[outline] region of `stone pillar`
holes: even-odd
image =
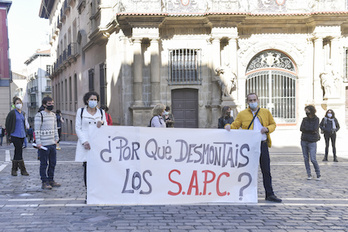
[[[312,101],[320,105],[323,99],[323,92],[321,87],[320,76],[318,75],[324,71],[323,67],[324,67],[323,59],[324,61],[323,52],[323,38],[319,37],[320,38],[315,38],[314,43],[314,68],[313,87],[313,92]]]
[[[220,103],[220,98],[216,97],[220,95],[221,95],[220,92],[219,88],[220,88],[217,83],[217,78],[215,70],[219,67],[221,66],[221,55],[220,42],[220,38],[213,38],[212,43],[212,77],[214,83],[212,87],[212,105],[219,105]]]
[[[160,67],[159,42],[159,38],[155,38],[151,40],[151,74],[150,72],[151,78],[151,105],[155,105],[159,103],[160,103]]]
[[[143,92],[143,77],[142,73],[143,69],[143,62],[141,50],[142,40],[138,38],[134,40],[134,45],[133,43],[134,51],[133,49],[134,54],[133,75],[134,75],[133,82],[133,90],[134,102],[134,106],[143,106],[142,96]]]
[[[331,54],[330,59],[331,57],[332,66],[334,70],[339,72],[340,73],[341,56],[337,55],[340,54],[339,45],[339,39],[340,38],[336,37],[331,40]]]

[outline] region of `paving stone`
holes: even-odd
[[[10,162],[5,162],[5,150],[10,149],[13,155],[13,147],[9,146],[0,147],[0,165],[5,165],[0,172],[0,231],[48,231],[52,232],[77,231],[139,231],[143,232],[150,231],[215,231],[236,231],[240,232],[287,231],[311,231],[348,231],[348,201],[347,197],[348,189],[346,178],[348,174],[348,148],[339,148],[340,154],[338,163],[328,162],[324,163],[319,158],[322,154],[322,143],[318,148],[318,159],[322,174],[322,181],[307,180],[302,156],[298,147],[293,146],[283,151],[280,146],[271,149],[271,165],[274,189],[277,195],[283,199],[283,203],[279,204],[266,202],[264,198],[264,192],[261,176],[258,181],[258,189],[259,203],[251,205],[227,205],[222,204],[206,205],[172,205],[140,206],[89,206],[84,204],[86,190],[83,183],[83,168],[81,163],[74,162],[75,150],[75,142],[62,142],[61,143],[62,150],[58,151],[58,161],[56,171],[56,181],[60,182],[63,186],[49,191],[41,189],[41,182],[39,176],[39,163],[37,159],[37,150],[28,147],[24,151],[25,162],[30,175],[27,177],[19,175],[15,177],[10,175]],[[338,143],[344,141],[342,135]]]

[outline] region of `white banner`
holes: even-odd
[[[123,205],[146,204],[184,204],[218,202],[241,203],[257,203],[257,179],[260,149],[261,133],[250,130],[233,130],[229,132],[223,129],[190,129],[168,128],[131,127],[119,126],[105,126],[90,132],[90,139],[91,149],[88,155],[87,170],[87,204],[118,204]]]

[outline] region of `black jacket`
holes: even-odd
[[[226,118],[224,117],[220,117],[218,120],[218,128],[220,129],[224,129],[224,128],[226,124],[232,124],[234,120],[234,118],[232,117]]]
[[[326,117],[324,117],[321,122],[319,126],[322,131],[323,131],[325,135],[331,135],[337,132],[340,128],[338,121],[335,117],[334,119],[335,125],[336,125],[336,129],[333,129],[333,124],[331,120],[330,120]]]
[[[307,117],[303,118],[300,129],[302,133],[301,138],[301,140],[309,142],[316,142],[320,140],[319,127],[319,118],[316,116],[315,116],[312,118]]]

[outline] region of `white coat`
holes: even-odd
[[[75,130],[78,137],[78,141],[77,143],[76,150],[75,161],[82,162],[86,162],[90,150],[86,150],[82,144],[85,142],[90,140],[89,135],[89,129],[97,126],[97,122],[102,120],[103,122],[104,120],[104,126],[108,125],[107,124],[105,113],[104,109],[103,112],[103,118],[102,116],[99,108],[97,108],[97,112],[93,115],[90,114],[87,110],[87,106],[85,106],[83,111],[82,118],[81,117],[81,108],[78,109],[76,115],[75,126]]]

